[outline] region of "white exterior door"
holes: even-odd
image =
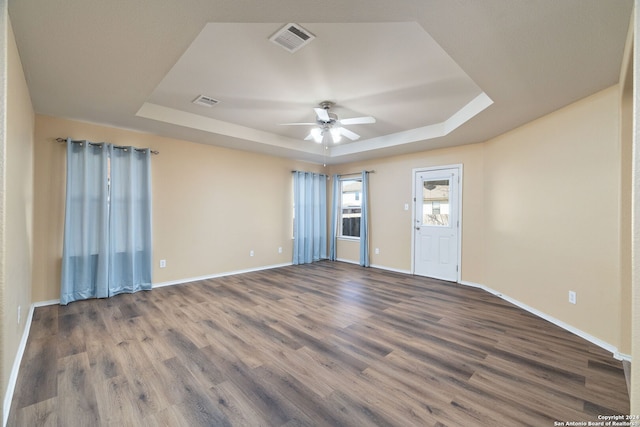
[[[459,213],[459,178],[460,172],[457,168],[423,171],[415,171],[415,184],[414,240],[414,274],[436,278],[449,281],[457,281],[458,277]]]

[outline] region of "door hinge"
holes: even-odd
[[[459,270],[459,266],[457,264],[456,266],[456,272],[460,271]]]
[[[460,222],[459,224],[459,219],[457,222],[457,228],[459,228]]]
[[[416,202],[416,198],[414,196],[413,201]]]

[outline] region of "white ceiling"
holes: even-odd
[[[9,0],[9,12],[34,106],[38,113],[138,130],[192,141],[318,162],[337,163],[484,141],[616,83],[618,79],[632,6],[632,0],[353,0],[349,1],[265,0],[152,1],[103,2],[80,0]],[[314,122],[313,108],[325,100],[336,101],[333,111],[341,118],[375,116],[376,124],[347,126],[362,136],[357,142],[342,142],[327,149],[305,139],[310,127],[279,125],[291,122]],[[270,42],[268,38],[286,23],[298,23],[317,37],[293,54]],[[212,108],[193,105],[191,101],[201,93],[221,101]]]

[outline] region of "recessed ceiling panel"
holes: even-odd
[[[285,123],[316,121],[313,108],[321,101],[330,100],[337,104],[331,110],[341,118],[372,116],[378,121],[374,124],[356,125],[348,127],[362,136],[361,141],[445,122],[483,92],[429,35],[421,26],[413,22],[393,23],[300,23],[304,28],[315,35],[313,42],[292,53],[272,43],[270,38],[284,23],[208,23],[153,92],[147,103],[206,117],[218,122],[226,122],[305,142],[310,129],[300,126],[280,126]],[[192,104],[193,99],[203,92],[221,102],[209,108]]]

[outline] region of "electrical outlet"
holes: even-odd
[[[251,250],[250,253],[250,257],[253,257],[254,255],[254,250]]]
[[[404,210],[407,211],[409,210],[409,205],[410,204],[406,203],[404,205]]]
[[[576,292],[574,291],[569,291],[569,301],[571,304],[575,304],[577,303],[577,299]]]
[[[278,252],[280,255],[283,251],[283,248],[282,247],[278,247]]]
[[[380,249],[379,248],[375,248],[375,254],[380,254]]]
[[[160,268],[165,268],[166,266],[166,260],[162,259],[164,260],[160,260],[159,264]]]
[[[18,325],[20,325],[21,319],[21,306],[19,305],[17,309],[17,321]]]

